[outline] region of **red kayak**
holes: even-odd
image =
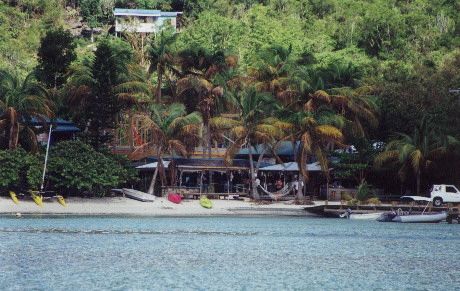
[[[182,200],[181,196],[179,194],[175,193],[171,193],[169,194],[168,195],[168,200],[174,203],[179,204]]]

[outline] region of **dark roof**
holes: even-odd
[[[277,154],[278,156],[283,155],[293,155],[293,149],[292,142],[287,141],[283,141],[278,145]],[[259,155],[264,147],[261,145],[257,145],[256,147],[252,147],[251,151],[253,155]],[[240,150],[239,150],[237,154],[238,155],[248,155],[249,153],[249,148],[244,148]],[[270,155],[270,151],[266,151],[265,153],[266,155]],[[299,144],[298,142],[296,146],[298,148]]]
[[[72,132],[81,131],[81,129],[75,126],[73,122],[62,119],[61,118],[51,119],[49,117],[45,117],[43,118],[47,125],[53,124],[53,131],[55,132],[57,131],[62,132],[67,131]],[[43,126],[43,124],[42,120],[36,117],[32,117],[30,121],[28,122],[30,126]]]

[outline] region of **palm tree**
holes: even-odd
[[[183,77],[177,81],[178,98],[188,105],[190,111],[198,109],[202,116],[203,124],[203,158],[205,158],[207,151],[209,159],[211,156],[211,137],[209,127],[209,119],[215,117],[217,105],[224,92],[223,87],[214,85],[213,80],[216,75],[225,70],[236,65],[235,58],[232,56],[226,57],[223,52],[210,53],[207,50],[200,48],[181,51],[178,55],[178,61],[181,67],[181,73]]]
[[[326,154],[326,150],[331,144],[338,145],[342,145],[344,137],[340,129],[344,124],[344,118],[336,114],[330,108],[324,107],[314,112],[313,110],[299,111],[295,112],[283,107],[278,113],[281,118],[285,122],[284,127],[287,134],[278,142],[286,141],[291,141],[294,145],[299,143],[298,152],[294,151],[294,157],[299,166],[300,174],[300,181],[302,185],[304,181],[309,182],[309,175],[307,165],[311,156],[316,157],[323,171],[328,175],[328,160]],[[302,186],[300,187],[298,193],[298,198],[303,198]],[[276,150],[278,143],[274,146]]]
[[[149,74],[153,73],[155,71],[157,74],[157,87],[156,92],[157,102],[161,102],[161,90],[162,86],[163,78],[167,70],[174,70],[172,66],[173,66],[175,55],[171,48],[172,45],[175,41],[178,35],[162,30],[160,34],[152,42],[148,51],[148,57],[150,61]]]
[[[141,124],[140,130],[146,129],[149,130],[152,141],[144,144],[133,152],[132,157],[135,157],[145,150],[154,147],[158,155],[158,165],[153,176],[148,192],[152,194],[154,190],[156,178],[159,170],[161,174],[163,183],[165,182],[163,167],[163,157],[165,154],[170,155],[172,159],[174,154],[186,156],[193,151],[194,147],[199,141],[199,126],[201,119],[198,113],[194,112],[187,115],[184,104],[173,103],[169,105],[152,105],[151,110],[151,117],[140,114],[136,115]]]
[[[222,130],[227,129],[230,137],[233,141],[232,145],[226,150],[225,158],[227,163],[231,164],[233,158],[241,148],[246,147],[249,149],[249,161],[252,191],[253,198],[257,200],[259,196],[257,192],[256,175],[258,169],[254,167],[254,163],[252,149],[262,143],[265,148],[283,135],[277,119],[272,117],[270,114],[276,101],[271,95],[261,93],[254,87],[250,87],[242,91],[229,94],[229,99],[239,110],[239,118],[236,120],[221,117],[210,119],[211,128],[218,130]]]
[[[24,80],[21,79],[18,73],[13,74],[0,69],[0,130],[5,131],[5,136],[8,141],[8,146],[9,150],[14,150],[18,144],[20,131],[26,132],[31,138],[33,146],[32,148],[36,150],[38,146],[35,134],[32,129],[27,126],[27,122],[34,117],[45,122],[43,118],[52,116],[52,112],[50,108],[50,104],[49,95],[47,91],[37,80],[35,73],[31,73],[26,76]]]
[[[397,133],[396,138],[388,143],[385,151],[378,155],[375,159],[375,165],[380,168],[385,162],[399,167],[398,175],[401,181],[405,180],[408,174],[412,172],[415,176],[416,182],[416,188],[417,194],[420,194],[420,187],[422,174],[435,164],[436,159],[446,154],[447,146],[457,142],[451,137],[443,135],[433,130],[430,125],[430,120],[425,116],[414,130],[412,136],[401,133]]]
[[[248,73],[249,77],[253,78],[253,85],[263,92],[272,93],[277,99],[282,100],[286,103],[290,103],[293,95],[290,86],[293,80],[291,77],[290,73],[295,65],[292,55],[292,44],[288,48],[281,46],[270,46],[264,49],[260,52],[255,66],[249,68]]]

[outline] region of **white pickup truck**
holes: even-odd
[[[451,185],[433,185],[430,192],[430,196],[432,200],[434,206],[441,206],[442,203],[455,202],[459,203],[460,201],[460,192],[455,186]]]

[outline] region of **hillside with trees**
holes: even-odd
[[[126,111],[131,117],[149,120],[152,132],[165,134],[161,145],[152,142],[145,146],[161,146],[164,152],[186,152],[201,143],[210,156],[213,142],[226,143],[222,135],[232,140],[226,156],[229,163],[238,149],[252,145],[268,146],[281,141],[299,142],[300,146],[295,158],[302,166],[314,156],[326,170],[329,150],[351,145],[362,145],[362,159],[349,158],[366,170],[366,180],[376,186],[394,192],[410,187],[415,193],[433,183],[460,184],[460,92],[460,5],[458,1],[406,0],[202,0],[196,1],[162,0],[32,0],[10,1],[0,1],[0,140],[0,150],[14,150],[18,145],[31,152],[41,152],[33,137],[39,131],[27,125],[32,117],[66,118],[85,129],[79,139],[97,150],[114,143],[113,131]],[[114,37],[114,7],[184,12],[179,19],[179,33],[174,34],[168,26],[163,27],[161,33],[142,36],[126,32],[120,37]],[[159,108],[181,108],[181,113],[174,114],[174,131],[157,127]],[[389,145],[381,152],[373,152],[368,147],[377,141]],[[344,175],[355,175],[359,166],[342,165]],[[197,115],[201,126],[185,121],[189,115]],[[180,140],[182,144],[166,145],[165,140]],[[308,180],[308,171],[301,168],[302,177]],[[222,113],[230,113],[239,117],[230,119]],[[365,183],[362,172],[359,183]]]

